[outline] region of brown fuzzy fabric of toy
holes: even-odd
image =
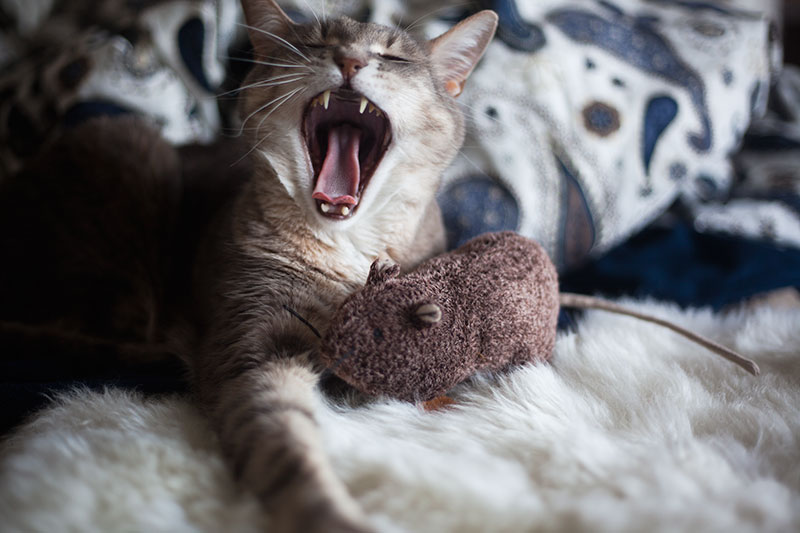
[[[399,276],[399,266],[374,263],[365,287],[347,299],[336,313],[323,340],[321,356],[333,373],[358,389],[369,394],[390,396],[410,401],[425,401],[441,395],[479,370],[497,371],[526,362],[549,359],[554,345],[559,305],[557,273],[547,254],[536,242],[511,232],[481,235],[452,252],[433,258],[406,275]]]

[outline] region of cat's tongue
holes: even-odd
[[[359,150],[361,134],[361,130],[349,125],[342,125],[331,128],[329,132],[327,152],[312,195],[314,199],[334,205],[347,205],[352,206],[358,203],[356,198],[360,179]]]

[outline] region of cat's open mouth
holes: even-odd
[[[306,110],[303,131],[315,176],[313,196],[320,214],[333,219],[344,219],[350,217],[357,210],[362,195],[391,141],[391,126],[385,114],[376,106],[359,93],[345,88],[334,91],[325,91],[313,99]]]

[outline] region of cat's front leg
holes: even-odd
[[[270,531],[314,533],[319,532],[363,532],[372,531],[363,513],[334,473],[321,445],[321,438],[314,411],[314,396],[319,377],[308,359],[301,355],[288,358],[269,360],[256,364],[250,359],[242,358],[240,364],[226,365],[225,374],[208,381],[209,388],[202,392],[224,452],[239,483],[255,495],[269,513]]]

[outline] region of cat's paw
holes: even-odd
[[[371,266],[367,282],[369,284],[378,283],[382,283],[399,275],[400,271],[400,266],[386,253],[380,253]]]

